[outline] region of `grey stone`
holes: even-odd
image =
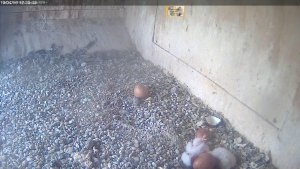
[[[21,61],[14,64],[7,63],[4,72],[0,71],[0,78],[5,80],[0,81],[1,92],[0,113],[0,126],[1,130],[0,150],[2,165],[10,164],[9,168],[51,168],[51,164],[58,163],[63,168],[160,168],[180,168],[180,155],[184,150],[185,143],[194,137],[195,123],[204,120],[204,117],[213,116],[221,117],[221,115],[210,109],[199,100],[193,96],[172,77],[165,74],[159,69],[139,56],[132,58],[126,58],[123,53],[111,52],[109,57],[105,54],[91,54],[78,50],[62,56],[55,56],[44,49],[43,54],[35,53],[26,59],[28,66]],[[246,139],[242,139],[241,135],[235,131],[231,124],[225,121],[212,130],[212,137],[208,142],[210,148],[225,146],[240,159],[238,168],[247,168],[252,167],[273,169],[271,163],[271,159],[265,156]],[[132,85],[139,82],[147,84],[153,90],[150,97],[144,101],[132,99]],[[55,64],[48,64],[50,59],[46,57],[55,58]],[[7,74],[11,74],[15,78],[9,78]],[[197,127],[207,127],[205,123]],[[19,74],[17,65],[21,66]]]
[[[237,137],[239,138],[235,138],[234,141],[235,144],[239,144],[243,142],[241,141],[243,141],[241,137]]]
[[[135,157],[133,158],[135,162],[139,162],[140,158],[139,160],[139,157]]]
[[[133,105],[135,106],[139,106],[140,102],[141,102],[139,98],[133,97]]]

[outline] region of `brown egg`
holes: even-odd
[[[217,164],[217,159],[215,157],[208,153],[203,153],[199,155],[193,162],[193,169],[215,169],[215,168]]]
[[[138,98],[144,99],[148,97],[149,93],[148,88],[142,84],[137,84],[134,88],[134,96]]]
[[[209,133],[207,129],[206,129],[201,128],[197,130],[195,134],[195,138],[199,138],[203,140],[204,141],[206,141],[209,137]]]

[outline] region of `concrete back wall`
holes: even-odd
[[[297,169],[300,165],[300,143],[296,142],[300,139],[300,89],[299,85],[300,79],[300,12],[299,7],[217,7],[186,6],[186,16],[182,18],[165,16],[165,6],[153,7],[126,7],[126,25],[136,47],[145,58],[166,69],[189,87],[192,92],[231,121],[235,128],[263,150],[270,151],[275,165],[283,169]]]
[[[89,52],[107,50],[131,50],[135,46],[131,44],[131,40],[124,24],[124,8],[119,6],[44,6],[46,7],[40,6],[39,7],[33,6],[31,7],[0,7],[0,61],[3,61],[7,59],[26,56],[30,51],[44,49],[49,49],[52,43],[63,46],[63,53],[71,52],[72,50],[86,46],[90,42],[97,40],[95,44],[89,51]]]

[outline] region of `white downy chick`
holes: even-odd
[[[209,151],[209,147],[200,139],[199,138],[195,138],[192,142],[188,142],[186,146],[186,151],[192,158],[195,157],[204,152],[208,152]]]
[[[190,155],[186,152],[184,152],[181,157],[181,159],[183,162],[185,166],[190,167],[192,166],[192,159]]]
[[[191,167],[193,159],[195,159],[198,155],[202,153],[207,152],[209,151],[209,147],[199,138],[195,138],[195,139],[187,143],[186,147],[185,148],[186,151],[182,154],[181,159],[183,162],[187,167]]]
[[[195,139],[187,143],[186,147],[185,148],[186,151],[182,154],[181,159],[183,162],[187,167],[191,167],[193,159],[195,159],[198,155],[202,153],[207,152],[209,151],[209,147],[199,138],[195,138]]]
[[[209,152],[220,161],[220,165],[221,169],[229,169],[233,168],[236,164],[236,159],[234,155],[228,150],[222,147],[217,147],[219,148],[215,148],[213,151]]]

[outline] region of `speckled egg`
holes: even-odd
[[[147,98],[149,96],[149,92],[147,87],[142,84],[137,84],[134,88],[134,96],[138,98],[143,99]]]
[[[203,153],[199,155],[193,162],[193,169],[214,169],[217,165],[217,159],[215,157],[208,153]]]

